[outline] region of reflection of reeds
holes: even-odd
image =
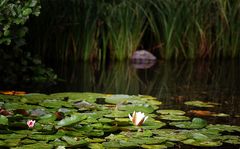
[[[50,58],[54,57],[63,60],[72,60],[77,61],[80,59],[84,60],[95,59],[106,61],[106,59],[119,60],[123,60],[130,57],[133,52],[139,47],[148,47],[155,50],[154,53],[159,53],[158,57],[165,59],[184,59],[207,58],[216,58],[218,59],[227,57],[234,58],[240,56],[240,27],[240,1],[212,0],[213,1],[185,0],[178,1],[174,0],[140,0],[137,2],[133,0],[115,0],[111,1],[105,0],[96,1],[90,0],[74,0],[70,1],[64,0],[55,1],[51,0],[42,0],[42,9],[41,14],[30,27],[30,32],[33,48],[44,56]]]

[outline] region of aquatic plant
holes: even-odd
[[[237,132],[240,132],[240,126],[223,124],[210,124],[202,118],[195,117],[176,122],[174,117],[163,122],[158,119],[158,115],[167,115],[184,116],[186,112],[172,109],[159,110],[161,102],[154,97],[145,95],[106,94],[85,92],[83,93],[69,92],[63,93],[55,93],[50,95],[37,93],[31,93],[20,95],[6,95],[0,94],[1,107],[0,112],[0,120],[1,136],[0,147],[23,148],[34,148],[38,147],[45,148],[133,148],[153,148],[158,147],[165,148],[179,146],[179,143],[195,146],[208,147],[216,147],[221,146],[225,143],[232,144],[232,147],[240,144],[240,139]],[[129,120],[128,115],[133,122],[136,126],[132,126],[132,122]],[[168,124],[175,128],[168,128]],[[134,111],[142,111],[145,113],[139,112]],[[158,110],[158,114],[154,113]],[[133,111],[133,115],[129,116]]]
[[[139,126],[140,126],[147,120],[148,116],[145,116],[145,114],[141,112],[136,112],[134,111],[132,115],[132,117],[129,113],[129,118],[133,123],[134,125]]]

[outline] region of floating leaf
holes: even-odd
[[[147,149],[166,149],[169,148],[165,145],[141,145],[142,148]]]
[[[213,107],[220,104],[216,103],[210,102],[196,101],[187,101],[183,104],[199,107]]]
[[[8,118],[6,116],[2,115],[0,115],[0,125],[8,125]]]
[[[191,139],[187,139],[187,140],[182,141],[182,143],[195,146],[210,147],[215,147],[220,146],[223,144],[219,141],[207,140],[202,141],[200,140]]]
[[[161,129],[157,130],[153,130],[153,135],[154,133],[157,137],[167,139],[165,140],[174,141],[179,141],[184,140],[188,138],[188,133],[189,133],[188,131],[184,131],[171,129]]]
[[[220,138],[223,142],[231,144],[240,144],[240,136],[228,135],[223,135],[225,136],[220,136]]]
[[[82,146],[84,146],[89,143],[83,138],[78,138],[76,137],[72,138],[74,137],[63,136],[62,139],[66,141],[68,145],[69,144],[71,146],[77,147]]]
[[[159,118],[161,119],[175,121],[189,120],[190,118],[186,116],[180,115],[161,115]]]
[[[151,105],[147,104],[133,104],[129,105],[121,105],[118,107],[117,108],[117,109],[122,111],[126,111],[130,113],[134,112],[135,110],[136,112],[140,111],[144,113],[151,113],[155,110],[154,109]]]
[[[53,148],[53,145],[45,142],[37,142],[39,143],[24,145],[14,148],[11,149],[32,149],[38,147],[36,148],[47,149]]]
[[[178,110],[158,110],[155,112],[165,115],[166,114],[179,115],[183,115],[186,113],[184,111]]]
[[[97,143],[92,143],[88,145],[88,148],[93,149],[104,149],[104,148],[103,144]]]
[[[87,118],[87,117],[88,116],[84,115],[78,113],[76,113],[74,114],[69,117],[67,117],[58,122],[56,129],[57,128],[61,128],[59,127],[67,126],[77,123]]]
[[[212,130],[216,130],[220,132],[224,132],[225,131],[230,132],[234,132],[235,131],[240,132],[240,126],[226,125],[222,124],[218,124],[214,125],[211,124],[207,126],[207,129]]]
[[[198,118],[193,118],[191,122],[187,121],[188,122],[171,122],[170,125],[180,128],[195,129],[197,129],[205,127],[207,124],[207,123],[204,119]]]

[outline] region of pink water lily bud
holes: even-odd
[[[27,123],[28,127],[30,128],[34,127],[35,123],[35,120],[28,120]]]
[[[140,126],[147,120],[148,116],[145,116],[145,114],[141,112],[136,112],[134,111],[132,115],[132,117],[129,113],[129,117],[131,121],[132,121],[135,126]]]

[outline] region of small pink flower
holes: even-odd
[[[34,127],[35,123],[35,120],[28,120],[27,123],[28,127],[30,128]]]

